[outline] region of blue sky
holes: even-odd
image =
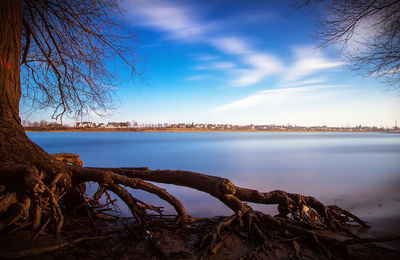
[[[347,64],[340,57],[334,47],[329,49],[320,49],[312,36],[316,31],[318,23],[316,12],[309,9],[295,10],[289,1],[233,0],[227,1],[177,1],[127,0],[124,6],[127,10],[126,17],[133,31],[138,33],[138,43],[135,50],[139,56],[138,69],[143,73],[141,77],[119,86],[116,92],[121,106],[106,118],[100,118],[92,114],[83,119],[98,122],[135,120],[141,123],[186,123],[277,124],[347,126],[362,125],[392,127],[396,120],[400,121],[400,91],[387,91],[386,86],[372,78],[362,77],[350,70]],[[50,117],[45,111],[26,114],[22,114],[22,118],[32,120],[45,119],[50,121]]]

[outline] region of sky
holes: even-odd
[[[393,127],[396,119],[400,122],[400,92],[391,90],[385,85],[374,78],[359,76],[340,56],[337,48],[319,48],[319,43],[314,36],[318,29],[318,15],[324,14],[310,8],[296,10],[292,5],[294,1],[232,0],[205,0],[201,1],[177,0],[126,0],[123,6],[126,10],[125,17],[132,31],[137,33],[137,44],[133,47],[138,55],[137,69],[142,75],[120,85],[116,90],[118,109],[109,112],[107,117],[99,117],[92,113],[82,119],[86,121],[102,122],[117,121],[136,121],[143,124],[162,123],[207,123],[296,125],[307,126],[319,125],[336,126],[366,126]],[[23,119],[52,121],[48,110],[20,114]],[[65,118],[63,122],[72,123],[76,120]]]

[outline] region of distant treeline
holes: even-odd
[[[106,124],[102,123],[98,124],[91,122],[77,122],[73,127],[54,122],[49,122],[42,120],[39,122],[34,121],[34,122],[23,120],[22,123],[24,127],[28,131],[85,131],[92,132],[121,131],[139,132],[150,131],[196,132],[217,131],[254,131],[295,132],[389,132],[396,132],[400,129],[396,127],[390,128],[364,126],[346,127],[311,126],[274,125],[252,125],[254,124],[246,125],[216,124],[187,124],[183,123],[177,124],[164,124],[138,125],[136,121],[132,124],[129,122],[110,122]]]

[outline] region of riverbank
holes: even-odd
[[[245,129],[215,129],[193,128],[63,128],[61,129],[25,129],[26,132],[166,132],[164,133],[173,132],[205,132],[203,133],[212,132],[257,132],[255,133],[266,132],[276,133],[283,132],[294,132],[303,133],[308,132],[312,133],[321,132],[328,132],[336,133],[334,132],[353,133],[400,133],[400,131],[390,130],[369,131],[349,129],[345,130],[300,130],[296,129],[274,130]]]

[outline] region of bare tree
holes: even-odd
[[[400,88],[400,1],[396,0],[349,0],[343,1],[325,0],[318,0],[314,1],[301,1],[302,4],[320,4],[325,8],[321,17],[321,29],[318,37],[322,42],[323,46],[331,45],[335,45],[339,46],[344,57],[348,62],[352,68],[364,75],[373,76],[381,80],[394,88]]]
[[[193,172],[164,170],[153,171],[146,168],[117,168],[113,169],[84,167],[78,155],[70,154],[60,154],[50,155],[28,138],[22,126],[19,116],[19,103],[21,96],[20,76],[22,71],[24,95],[43,107],[55,107],[54,117],[77,111],[79,115],[90,109],[106,108],[110,97],[110,88],[114,75],[106,64],[113,56],[121,59],[135,72],[130,53],[131,46],[119,45],[126,37],[119,35],[121,27],[117,19],[118,1],[78,0],[16,0],[12,1],[2,0],[0,6],[0,232],[14,235],[22,228],[35,231],[35,237],[51,230],[59,235],[71,235],[61,231],[65,223],[71,222],[75,213],[81,213],[81,217],[73,221],[90,220],[95,229],[94,221],[98,215],[95,209],[100,205],[99,198],[112,192],[127,204],[136,222],[130,229],[141,229],[136,235],[151,242],[144,229],[151,228],[147,221],[160,224],[175,222],[176,232],[184,230],[201,230],[197,258],[203,258],[215,253],[222,246],[224,235],[235,235],[239,241],[245,240],[254,243],[247,257],[253,258],[274,252],[275,248],[293,242],[294,254],[300,258],[299,242],[303,248],[319,253],[323,249],[325,253],[346,254],[347,243],[328,240],[320,242],[316,230],[349,231],[346,223],[351,219],[366,227],[365,222],[338,206],[325,206],[315,198],[281,191],[261,192],[236,186],[227,179]],[[195,227],[200,220],[189,216],[181,202],[171,194],[148,181],[185,186],[205,192],[218,199],[233,211],[234,215],[216,220],[206,219],[207,229]],[[156,195],[172,205],[176,211],[175,218],[163,219],[162,209],[140,201],[127,191],[127,187],[143,190]],[[95,238],[91,237],[80,237],[71,242],[47,247],[5,252],[11,248],[0,249],[0,257],[27,257],[56,250],[72,243]],[[276,217],[253,210],[246,202],[277,205],[279,213]],[[84,190],[86,182],[96,182],[100,187],[90,200]],[[161,258],[166,258],[159,247],[153,244]],[[156,218],[148,212],[157,212],[161,217]],[[69,224],[73,227],[86,225]]]
[[[118,70],[112,70],[111,64],[117,59],[121,60],[134,75],[136,71],[134,66],[135,56],[135,35],[124,28],[121,18],[118,0],[99,1],[95,0],[57,1],[44,0],[36,1],[23,0],[22,30],[23,41],[21,60],[23,99],[38,108],[54,108],[53,118],[62,117],[66,112],[81,116],[89,111],[100,111],[112,108],[113,87],[120,82]]]

